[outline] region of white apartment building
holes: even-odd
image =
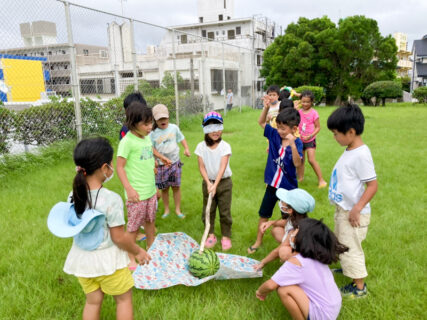
[[[172,72],[176,69],[184,79],[185,85],[183,89],[189,89],[191,84],[194,84],[195,91],[203,95],[212,107],[216,109],[223,108],[225,102],[222,93],[228,89],[232,89],[235,97],[235,104],[241,104],[252,105],[255,97],[262,95],[264,79],[260,78],[259,71],[261,67],[263,51],[274,40],[276,25],[266,18],[256,16],[249,18],[233,19],[234,0],[198,0],[198,23],[170,27],[171,31],[167,31],[159,44],[148,46],[145,54],[136,54],[136,60],[137,78],[146,80],[158,87],[166,71]],[[132,55],[130,23],[119,24],[113,22],[108,25],[109,47],[109,64],[87,65],[79,65],[78,70],[81,85],[99,79],[109,79],[116,84],[116,95],[121,94],[127,85],[133,84],[133,59]]]

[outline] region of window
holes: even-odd
[[[223,20],[223,15],[222,14],[218,16],[220,22],[221,21]]]
[[[230,40],[235,39],[235,31],[233,28],[232,30],[228,30],[228,39]]]
[[[202,30],[201,33],[202,31],[202,37],[206,38],[206,34],[207,34],[206,30]]]
[[[52,51],[50,51],[49,50],[48,55],[52,55]]]
[[[225,35],[225,30],[223,30],[222,33],[222,35]]]
[[[133,72],[123,72],[122,74],[122,78],[133,78]]]
[[[226,9],[226,0],[224,0],[224,9]]]
[[[219,31],[216,31],[216,35],[218,36],[219,35]]]
[[[63,54],[66,54],[66,51],[65,50],[61,50],[62,55]]]
[[[241,27],[239,26],[237,27],[236,28],[236,35],[240,35],[241,33]]]
[[[215,38],[214,32],[208,32],[208,39],[210,40],[214,40]]]
[[[202,23],[203,23],[203,17],[199,17],[199,22]]]
[[[257,66],[261,66],[262,62],[261,55],[257,55]]]
[[[221,69],[211,69],[211,89],[212,93],[216,94],[220,94],[223,89],[223,70]],[[225,70],[225,86],[226,90],[231,89],[232,89],[233,93],[237,94],[238,90],[237,83],[238,85],[238,71],[236,70]]]
[[[87,49],[83,49],[83,52],[84,56],[89,56],[89,50]]]
[[[108,54],[106,50],[100,50],[100,56],[103,58],[108,58]]]
[[[186,44],[187,42],[187,35],[181,35],[181,42],[182,44]]]

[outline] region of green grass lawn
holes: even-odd
[[[366,118],[364,140],[372,152],[378,177],[379,189],[372,202],[372,216],[367,239],[364,244],[369,275],[367,279],[369,294],[366,298],[354,301],[344,299],[340,319],[420,319],[424,317],[427,298],[426,291],[426,183],[426,135],[424,126],[427,121],[427,105],[414,106],[409,103],[373,108],[362,108]],[[50,208],[58,201],[64,201],[71,189],[72,179],[75,173],[69,147],[57,160],[53,157],[27,169],[8,174],[0,179],[0,253],[0,319],[80,319],[85,297],[77,279],[63,272],[62,268],[72,240],[55,238],[47,229],[46,222]],[[279,261],[265,267],[263,278],[222,281],[210,281],[198,287],[177,286],[157,291],[145,291],[134,289],[133,302],[136,319],[265,319],[291,318],[275,294],[271,294],[263,303],[255,298],[255,290],[279,268]],[[264,191],[263,174],[267,156],[266,151],[267,143],[257,122],[260,110],[244,109],[242,113],[233,110],[225,118],[223,139],[232,146],[231,168],[233,172],[233,247],[229,253],[245,255],[247,247],[253,243],[256,233],[259,207]],[[203,232],[201,219],[202,203],[201,179],[194,154],[189,158],[183,158],[182,209],[187,216],[183,221],[172,215],[165,220],[157,219],[158,232],[184,231],[199,242]],[[322,129],[318,136],[317,159],[327,182],[334,164],[344,149],[337,144],[326,126],[327,117],[335,109],[331,107],[318,107]],[[318,190],[314,172],[308,164],[305,180],[300,186],[312,194],[316,200],[316,208],[310,217],[322,219],[333,229],[333,210],[327,199],[327,188]],[[203,138],[200,117],[189,119],[183,119],[181,127],[192,151]],[[101,319],[115,319],[115,305],[112,297],[105,297]],[[260,260],[277,245],[268,234],[263,245],[252,257]],[[123,195],[119,180],[116,176],[106,187]],[[334,277],[339,287],[348,281],[342,275]],[[278,209],[272,217],[279,218]],[[160,203],[158,217],[163,208]]]

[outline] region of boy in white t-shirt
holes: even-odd
[[[332,131],[337,142],[342,146],[346,146],[347,148],[334,166],[329,187],[329,200],[336,206],[335,217],[335,233],[340,243],[349,247],[349,251],[340,255],[340,260],[343,274],[353,279],[352,283],[340,288],[343,295],[348,295],[355,298],[364,296],[368,293],[364,280],[368,275],[365,264],[365,258],[361,243],[366,237],[371,214],[369,203],[377,191],[377,180],[373,160],[368,146],[363,143],[361,136],[363,132],[365,119],[361,110],[356,104],[350,104],[336,109],[329,117],[327,123],[328,128]]]

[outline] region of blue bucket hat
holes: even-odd
[[[63,202],[58,202],[51,210],[48,217],[47,224],[50,231],[57,237],[64,238],[74,237],[74,243],[82,249],[90,251],[95,249],[100,245],[104,238],[104,230],[105,214],[99,211],[92,209],[88,209],[83,212],[80,219],[77,216],[73,203]]]
[[[315,206],[315,200],[308,192],[304,190],[299,188],[291,190],[286,190],[280,187],[276,192],[276,196],[282,201],[286,203],[292,207],[295,211],[301,214],[305,214],[305,213],[313,211]]]

